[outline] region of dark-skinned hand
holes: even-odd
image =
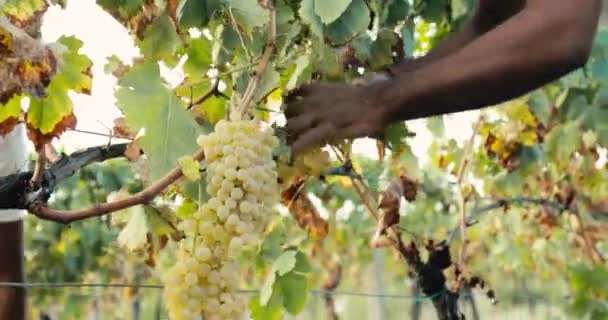
[[[318,147],[330,143],[335,143],[347,139],[352,139],[378,135],[383,132],[390,121],[389,116],[378,98],[380,90],[384,85],[380,80],[360,86],[355,85],[328,83],[319,83],[307,85],[293,91],[285,98],[287,107],[285,113],[287,120],[286,127],[291,145],[292,154],[297,155],[313,147]]]

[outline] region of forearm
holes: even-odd
[[[586,8],[592,18],[595,13],[595,21],[577,23],[575,28],[551,18],[552,10],[523,10],[503,23],[454,53],[408,73],[398,75],[378,94],[394,120],[405,120],[480,108],[484,106],[493,105],[526,93],[565,74],[582,65],[586,58],[585,45],[572,49],[573,43],[592,43],[598,16],[601,6],[598,1],[591,1],[600,8]]]

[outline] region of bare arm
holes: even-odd
[[[400,72],[392,79],[361,86],[353,86],[330,83],[315,83],[304,86],[290,93],[286,101],[287,130],[293,143],[292,151],[296,154],[312,146],[329,142],[375,135],[382,132],[392,122],[474,109],[497,104],[529,92],[581,66],[587,61],[592,45],[602,5],[600,0],[480,0],[481,7],[476,19],[487,22],[482,29],[469,29],[460,33],[449,43],[413,67],[405,64],[396,68]]]
[[[591,48],[601,9],[601,0],[528,0],[524,8],[501,24],[474,40],[464,48],[415,70],[398,75],[379,90],[378,97],[386,107],[392,120],[404,120],[480,108],[484,106],[496,104],[526,93],[559,77],[581,66],[586,62]]]

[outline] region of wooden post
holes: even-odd
[[[23,259],[24,261],[23,240],[23,221],[16,221],[14,222],[0,223],[0,282],[24,282]],[[0,287],[0,319],[22,320],[26,320],[26,293],[24,288],[8,287]]]
[[[26,212],[22,210],[0,210],[0,282],[24,282],[24,234],[23,219]],[[27,153],[25,139],[25,128],[24,124],[19,124],[8,134],[4,137],[0,137],[0,176],[12,174],[27,168]],[[0,319],[26,320],[26,292],[24,288],[0,287]]]

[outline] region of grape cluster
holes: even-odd
[[[200,319],[203,315],[205,320],[238,319],[245,308],[246,301],[235,291],[238,284],[238,270],[234,259],[243,249],[256,245],[261,230],[269,220],[275,205],[280,202],[276,165],[272,156],[272,150],[278,146],[279,142],[270,129],[263,130],[257,120],[240,120],[228,121],[222,120],[217,123],[213,133],[199,137],[198,144],[204,149],[207,166],[206,173],[207,191],[209,198],[190,219],[183,220],[180,224],[180,228],[187,237],[180,242],[177,263],[166,273],[164,282],[168,284],[165,295],[171,319]]]
[[[331,161],[329,157],[329,153],[327,151],[319,149],[312,149],[298,156],[292,164],[283,163],[279,166],[278,171],[282,181],[287,186],[297,177],[306,177],[308,176],[317,177],[326,169],[331,166]]]

